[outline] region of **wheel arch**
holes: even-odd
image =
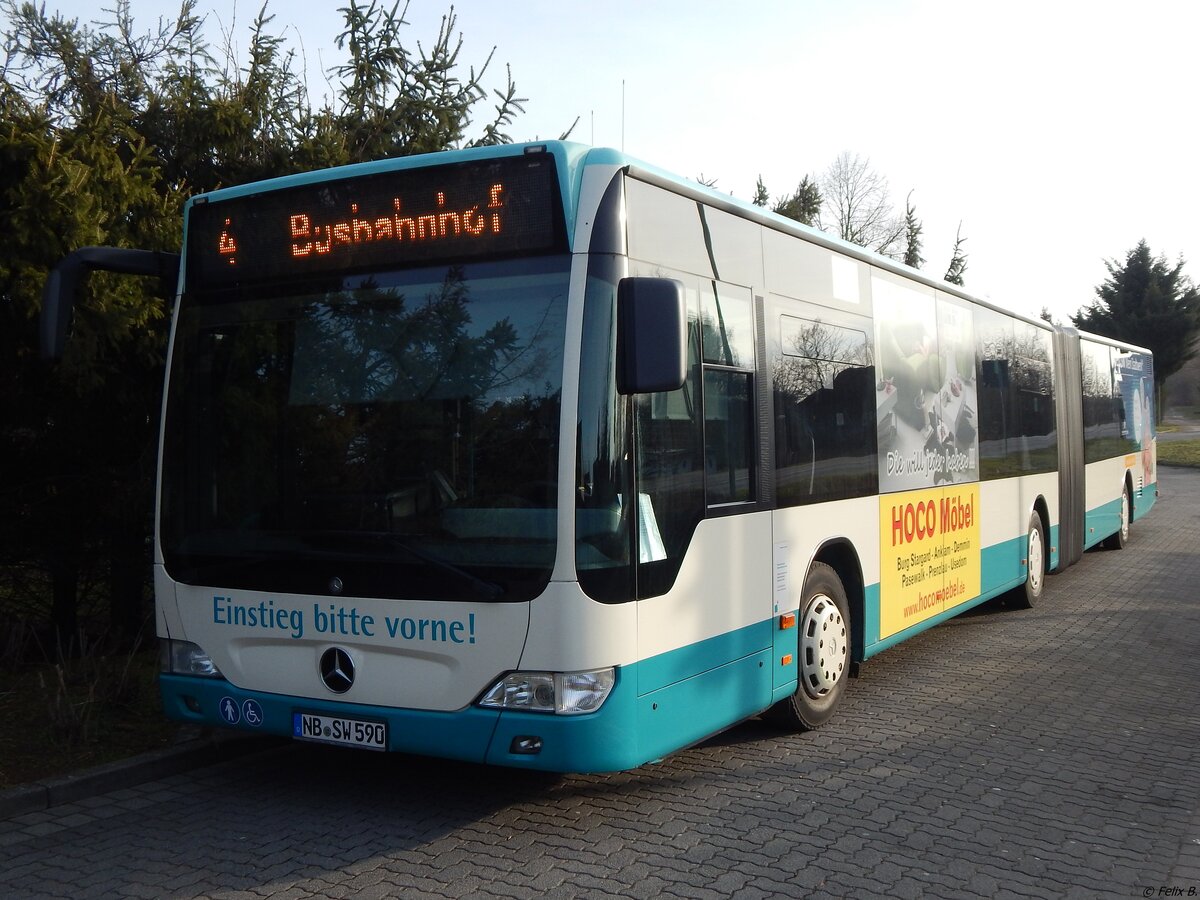
[[[851,620],[851,660],[856,663],[863,661],[864,642],[865,586],[859,554],[847,538],[835,538],[827,541],[819,547],[812,559],[813,563],[820,562],[831,567],[843,585],[850,606]]]

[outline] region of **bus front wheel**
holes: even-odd
[[[770,709],[768,715],[770,719],[793,730],[807,731],[825,724],[832,716],[844,693],[850,669],[851,639],[851,622],[848,599],[844,588],[836,573],[829,565],[814,562],[805,582],[803,597],[800,607],[798,645],[798,686],[793,694]]]

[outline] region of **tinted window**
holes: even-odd
[[[705,285],[701,293],[701,325],[704,362],[753,369],[755,359],[754,346],[754,324],[751,294],[746,289],[738,289],[717,283]]]
[[[1126,445],[1121,437],[1118,413],[1118,402],[1114,400],[1114,386],[1110,348],[1084,339],[1081,343],[1085,459],[1089,463],[1122,455],[1126,450]]]
[[[1015,321],[1012,367],[1013,406],[1015,413],[1016,452],[1021,471],[1025,473],[1051,472],[1057,470],[1057,439],[1051,334],[1027,322]]]
[[[633,572],[631,564],[631,532],[623,515],[623,499],[631,494],[632,473],[629,451],[628,398],[617,394],[614,371],[616,336],[615,298],[622,267],[615,257],[594,254],[589,259],[585,298],[580,367],[578,438],[578,467],[576,493],[576,564],[581,586],[588,595],[604,602],[619,602],[633,598]]]
[[[322,594],[336,575],[351,595],[417,599],[530,599],[544,588],[555,558],[559,403],[569,259],[555,258],[382,273],[348,279],[341,290],[264,298],[249,290],[185,296],[176,327],[163,455],[161,539],[171,575],[187,583],[256,590]]]
[[[781,507],[873,494],[877,488],[875,393],[876,381],[870,344],[866,332],[818,320],[779,316],[781,351],[773,362],[773,379],[776,443],[777,494]]]
[[[699,299],[693,279],[685,277],[688,312],[688,375],[681,390],[639,395],[634,398],[636,423],[637,521],[639,555],[638,594],[644,597],[665,593],[673,583],[693,533],[705,510],[703,419],[701,413],[701,367],[699,358],[700,330]]]
[[[709,369],[704,374],[706,497],[709,505],[750,501],[754,499],[752,449],[753,433],[752,378],[749,373]]]

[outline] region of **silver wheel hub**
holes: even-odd
[[[844,620],[839,609],[832,599],[824,595],[818,595],[811,600],[804,614],[800,639],[800,659],[801,679],[807,693],[814,697],[822,697],[834,688],[842,676],[849,659],[849,638]]]
[[[1129,506],[1129,496],[1127,491],[1123,491],[1122,495],[1121,510],[1121,534],[1123,539],[1127,539],[1130,527]]]
[[[1044,551],[1040,531],[1036,528],[1031,530],[1029,537],[1028,558],[1028,576],[1030,584],[1035,594],[1040,591],[1044,573]]]

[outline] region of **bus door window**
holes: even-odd
[[[635,446],[636,482],[639,499],[637,506],[638,562],[638,597],[656,596],[669,590],[697,524],[704,516],[704,461],[701,419],[700,308],[694,277],[671,275],[684,281],[688,313],[688,375],[682,389],[635,396]]]
[[[753,373],[755,364],[755,333],[752,295],[749,290],[712,282],[701,293],[701,331],[704,365],[703,385],[705,473],[705,491],[708,506],[755,501]]]
[[[706,367],[704,374],[706,500],[711,505],[753,501],[752,441],[753,437],[752,388],[750,374]]]
[[[752,291],[711,281],[698,282],[695,277],[655,269],[638,274],[670,275],[684,281],[688,310],[688,376],[680,390],[635,397],[635,479],[637,493],[638,597],[658,596],[671,588],[694,531],[710,506],[753,502],[756,498],[754,401],[755,332]]]

